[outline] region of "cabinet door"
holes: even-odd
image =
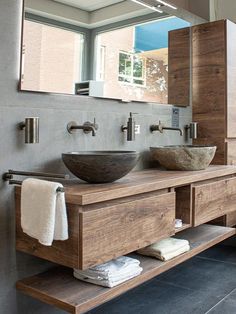
[[[168,103],[180,106],[185,106],[185,107],[190,105],[190,28],[184,28],[179,30],[169,31],[168,58]]]
[[[192,27],[192,92],[193,114],[193,121],[199,122],[199,140],[204,139],[209,142],[208,144],[217,139],[218,142],[223,144],[226,134],[226,103],[227,99],[226,78],[227,74],[226,61],[226,35],[225,20],[197,25]],[[222,150],[217,150],[215,160],[222,159]],[[220,158],[217,156],[221,154]]]
[[[192,191],[193,195],[193,225],[196,226],[210,221],[214,219],[235,211],[236,209],[236,177],[232,178],[224,179],[218,181],[204,184],[197,184],[193,187]]]
[[[88,210],[80,214],[80,243],[81,247],[80,264],[80,269],[85,269],[94,265],[103,263],[117,257],[134,251],[138,249],[149,245],[157,241],[162,238],[168,237],[174,234],[175,206],[175,193],[171,192],[160,195],[134,200],[127,202],[120,203],[95,210]]]

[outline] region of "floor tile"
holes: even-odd
[[[232,314],[236,313],[236,289],[234,289],[233,292],[232,292],[221,301],[217,304],[210,310],[206,313],[209,314],[223,314],[221,313],[228,314]]]
[[[178,266],[163,274],[155,279],[166,283],[173,284],[177,286],[191,289],[204,291],[208,294],[217,296],[218,294],[222,295],[222,294],[226,295],[236,287],[236,264],[225,263],[212,260],[205,259],[199,258],[192,258],[192,259]]]
[[[175,314],[180,313],[191,314],[203,314],[215,305],[222,297],[218,297],[210,296],[201,291],[195,291],[183,288],[179,288],[152,280],[146,285],[139,287],[112,301],[101,306],[100,307],[89,312],[89,314],[166,314]]]
[[[105,304],[87,313],[88,314],[180,314],[194,314],[217,313],[232,314],[236,313],[236,293],[231,295],[232,291],[236,290],[236,248],[221,246],[217,246],[196,257],[191,259],[160,275],[148,282]]]
[[[231,263],[235,263],[236,265],[236,247],[227,246],[223,245],[217,245],[205,251],[198,255],[200,257],[212,259],[224,262]]]

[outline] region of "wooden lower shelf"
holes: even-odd
[[[83,313],[143,283],[177,265],[216,244],[234,235],[236,229],[232,228],[210,225],[203,225],[198,227],[188,229],[179,233],[177,237],[189,240],[191,247],[190,251],[166,262],[162,262],[153,258],[132,254],[132,256],[139,259],[143,268],[142,274],[114,288],[106,288],[82,282],[74,278],[72,274],[72,270],[64,267],[57,267],[46,272],[18,281],[16,285],[17,289],[30,296],[61,309],[71,313],[78,314]]]

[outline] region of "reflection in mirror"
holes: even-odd
[[[24,29],[24,39],[22,57],[21,88],[25,90],[42,91],[49,92],[74,94],[74,82],[81,81],[83,68],[84,33],[75,32],[29,20],[25,20]]]
[[[96,81],[103,81],[104,85],[103,96],[109,98],[119,98],[121,94],[124,99],[151,102],[156,102],[164,104],[168,104],[168,32],[172,30],[182,28],[189,25],[187,22],[175,17],[169,17],[145,23],[138,24],[130,27],[127,27],[99,34],[97,40],[97,62]]]
[[[72,0],[25,0],[25,11],[22,54],[20,90],[85,95],[100,97],[168,104],[168,79],[170,75],[168,67],[168,45],[169,41],[168,36],[169,32],[178,29],[189,27],[190,23],[181,19],[162,12],[160,7],[142,6],[139,1],[107,0],[98,1]]]

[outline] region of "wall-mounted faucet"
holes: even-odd
[[[27,117],[24,122],[19,123],[18,127],[19,127],[20,130],[25,130],[25,143],[28,144],[34,144],[39,143],[39,118],[37,117]]]
[[[197,139],[198,135],[198,122],[191,122],[190,124],[185,126],[186,141],[187,139],[188,141],[188,130],[189,132],[189,138],[192,139]]]
[[[76,130],[83,130],[84,133],[87,134],[91,132],[92,132],[92,136],[96,136],[96,132],[98,129],[98,124],[97,126],[96,121],[94,117],[94,122],[92,123],[88,121],[83,124],[84,125],[79,125],[74,121],[69,122],[67,125],[67,129],[70,134],[72,134],[76,132]]]
[[[152,125],[150,126],[150,130],[151,132],[158,131],[161,133],[165,132],[163,131],[165,130],[169,130],[178,131],[180,134],[180,136],[183,136],[183,132],[182,129],[173,127],[167,127],[162,124],[160,120],[158,125]]]
[[[135,139],[135,128],[136,124],[134,119],[133,116],[134,114],[138,114],[136,113],[134,113],[130,112],[130,116],[127,123],[127,126],[124,126],[124,124],[121,128],[122,132],[128,131],[127,132],[127,141],[134,141]]]

